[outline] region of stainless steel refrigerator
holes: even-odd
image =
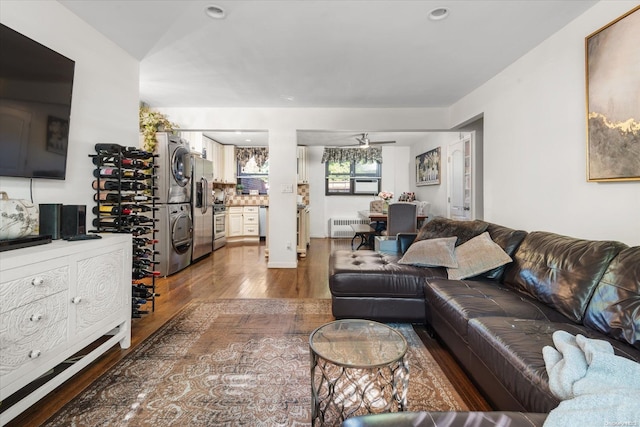
[[[210,254],[213,250],[213,199],[212,195],[213,187],[213,163],[209,160],[204,159],[198,156],[193,156],[192,161],[193,169],[192,180],[192,208],[193,230],[192,260],[196,260]]]

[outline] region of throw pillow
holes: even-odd
[[[422,226],[416,238],[416,241],[427,239],[457,236],[456,246],[463,244],[472,238],[486,231],[489,223],[479,220],[467,221],[453,220],[441,217],[437,217]]]
[[[448,278],[454,280],[461,280],[466,278],[473,277],[490,270],[508,263],[512,261],[511,257],[503,251],[499,245],[492,241],[488,232],[484,232],[456,248],[455,254],[458,264],[458,268],[447,268]]]
[[[400,264],[405,264],[422,267],[457,267],[458,265],[455,256],[455,247],[456,237],[450,237],[446,238],[442,238],[423,240],[412,244],[403,256],[398,262]]]

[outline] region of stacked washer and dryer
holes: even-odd
[[[156,134],[157,140],[157,182],[158,231],[158,238],[159,242],[156,246],[159,262],[156,269],[163,276],[167,276],[177,272],[189,266],[191,262],[193,239],[193,225],[191,213],[191,200],[192,194],[191,175],[192,167],[188,142],[174,135],[160,132]]]

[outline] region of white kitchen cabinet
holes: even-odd
[[[297,180],[298,184],[308,184],[308,178],[307,155],[307,147],[301,146],[297,146]]]
[[[213,163],[213,181],[216,183],[223,183],[224,177],[224,150],[223,145],[217,142],[213,142],[212,155],[211,159]]]
[[[243,236],[259,236],[259,206],[244,206],[243,211]]]
[[[50,379],[0,414],[0,425],[3,425],[70,378],[117,343],[124,349],[130,347],[131,315],[131,274],[132,250],[131,234],[112,234],[97,240],[69,242],[61,240],[48,244],[0,253],[0,395],[2,401],[103,336],[108,335],[108,339],[85,355],[71,366]]]
[[[240,206],[233,206],[228,208],[228,220],[227,222],[228,226],[227,239],[238,237],[242,236],[244,231],[243,214],[243,208]]]
[[[223,182],[229,184],[236,184],[236,178],[237,170],[236,166],[235,147],[234,145],[223,145]]]

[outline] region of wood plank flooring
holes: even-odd
[[[268,269],[264,251],[264,243],[248,245],[228,245],[216,251],[211,255],[195,263],[186,269],[171,276],[157,280],[157,292],[162,295],[157,299],[155,312],[133,320],[131,349],[123,350],[116,346],[96,361],[11,422],[7,426],[39,426],[85,388],[125,356],[192,300],[261,298],[331,298],[328,286],[328,260],[331,251],[337,249],[350,249],[350,239],[312,239],[307,257],[299,260],[297,269]],[[435,340],[430,338],[423,327],[414,326],[427,347],[447,376],[451,379],[471,410],[490,410],[489,406],[446,350]]]

